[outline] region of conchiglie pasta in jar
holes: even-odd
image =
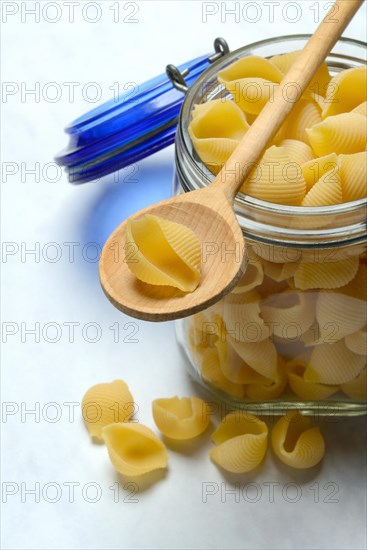
[[[244,183],[235,200],[235,210],[243,232],[243,244],[246,252],[240,280],[230,294],[206,310],[177,322],[178,339],[187,357],[190,372],[216,399],[259,413],[282,412],[286,406],[326,414],[361,414],[366,412],[366,367],[367,325],[366,184],[366,72],[363,43],[341,38],[317,74]],[[233,52],[204,73],[188,92],[181,113],[176,139],[176,168],[174,182],[176,193],[187,192],[209,184],[259,114],[308,37],[296,36],[263,41]],[[220,242],[203,244],[202,263],[208,254],[220,254],[223,262],[237,251],[225,250]]]

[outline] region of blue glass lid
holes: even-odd
[[[68,147],[59,154],[55,159],[58,164],[65,167],[70,183],[82,183],[98,178],[125,167],[173,143],[179,114],[186,91],[211,64],[230,51],[225,39],[217,38],[214,42],[215,52],[197,58],[178,66],[168,65],[165,73],[131,89],[119,96],[83,115],[68,126],[65,131],[70,137]]]

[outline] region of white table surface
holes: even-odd
[[[365,549],[366,477],[365,418],[329,419],[323,426],[327,449],[322,465],[306,472],[293,471],[277,463],[269,451],[264,464],[257,472],[237,478],[223,475],[209,460],[210,434],[191,447],[170,449],[168,473],[137,481],[137,494],[132,496],[111,467],[105,447],[92,444],[83,425],[78,404],[88,386],[120,377],[127,381],[139,407],[137,418],[154,429],[150,401],[161,396],[201,394],[188,377],[176,342],[173,323],[153,324],[132,320],[115,310],[103,295],[98,282],[95,242],[101,246],[111,230],[127,215],[170,194],[173,160],[173,147],[138,164],[134,184],[125,171],[117,183],[110,178],[75,187],[49,164],[66,143],[63,126],[96,104],[91,102],[97,90],[103,102],[111,97],[118,81],[120,89],[129,82],[141,82],[163,71],[166,63],[179,63],[211,50],[214,37],[224,35],[232,48],[275,35],[313,32],[316,6],[324,14],[325,1],[275,2],[273,24],[269,19],[270,2],[257,2],[259,19],[255,24],[254,2],[237,2],[241,10],[240,21],[225,12],[234,2],[140,1],[120,4],[117,23],[117,2],[2,2],[2,80],[7,85],[2,104],[2,300],[3,349],[2,354],[2,548],[7,549],[179,549],[184,548]],[[365,5],[345,34],[364,40]],[[137,343],[123,341],[135,326]],[[40,14],[39,21],[25,10],[35,5]],[[33,328],[40,331],[39,342],[27,331]],[[70,81],[75,83],[75,98],[69,97]],[[38,85],[39,97],[25,93]],[[70,323],[75,323],[74,339],[69,337]],[[203,10],[214,13],[203,22]],[[114,341],[116,326],[119,330],[118,342]],[[99,342],[91,343],[99,330]],[[74,22],[69,21],[73,3]],[[37,174],[26,172],[36,166]],[[53,101],[55,90],[61,96]]]

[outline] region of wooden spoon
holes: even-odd
[[[99,267],[101,285],[108,299],[120,310],[133,317],[153,321],[164,321],[184,317],[205,309],[231,291],[243,273],[245,254],[243,234],[233,210],[234,197],[262,153],[310,82],[312,78],[364,0],[338,0],[319,26],[277,89],[272,102],[268,102],[213,182],[205,188],[180,195],[153,205],[138,212],[130,218],[136,219],[149,213],[189,226],[196,234],[202,246],[201,280],[197,289],[191,293],[184,293],[171,287],[155,287],[138,281],[128,268],[127,255],[134,252],[125,250],[126,220],[113,232],[105,244],[101,256]],[[288,98],[294,93],[296,89],[298,97]]]

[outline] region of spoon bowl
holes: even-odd
[[[116,308],[133,317],[151,321],[165,321],[187,316],[208,307],[229,292],[237,283],[243,272],[245,261],[245,251],[242,231],[234,214],[232,205],[223,192],[210,186],[203,190],[195,191],[163,201],[136,213],[130,219],[137,219],[147,214],[152,214],[190,227],[197,236],[201,244],[201,277],[199,287],[193,293],[186,293],[172,287],[149,285],[138,280],[128,267],[128,261],[133,259],[134,249],[125,245],[127,221],[123,222],[110,236],[103,248],[99,271],[101,284],[106,295]],[[220,212],[215,208],[220,203]]]

